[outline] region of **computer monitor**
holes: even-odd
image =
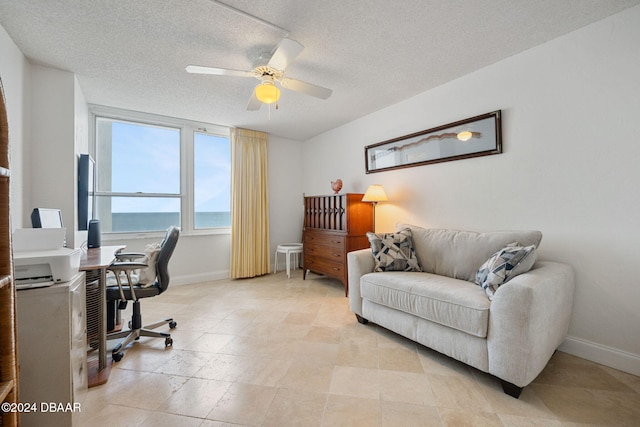
[[[31,220],[33,228],[63,228],[63,223],[61,211],[59,209],[41,208],[34,208],[31,214]]]
[[[95,186],[95,175],[94,177],[95,164],[94,160],[87,154],[80,154],[78,161],[78,199],[77,203],[78,211],[78,230],[88,230],[89,220],[94,219],[93,214]]]

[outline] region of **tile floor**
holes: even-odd
[[[227,280],[171,287],[165,294],[142,302],[143,322],[150,323],[167,315],[174,317],[179,326],[171,332],[175,342],[172,348],[165,349],[163,340],[142,338],[128,350],[123,360],[113,366],[109,380],[105,385],[90,389],[82,403],[81,426],[93,426],[366,426],[640,426],[640,378],[560,352],[556,353],[545,370],[516,400],[504,394],[498,381],[492,377],[374,325],[359,325],[350,311],[340,283],[312,274],[303,282],[301,270],[295,270],[289,280],[284,272],[253,279],[231,281]]]

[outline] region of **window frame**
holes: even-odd
[[[194,133],[202,133],[230,139],[230,127],[170,117],[104,106],[89,104],[89,112],[90,116],[89,125],[89,140],[90,153],[96,161],[96,175],[100,167],[100,162],[96,155],[97,150],[96,125],[98,118],[127,122],[144,125],[174,128],[180,130],[180,194],[154,193],[146,193],[133,197],[146,197],[163,196],[180,197],[180,227],[182,235],[214,235],[231,233],[231,226],[211,228],[195,228],[195,214],[194,191],[195,187],[194,170]],[[141,231],[137,232],[103,232],[103,241],[142,238],[156,238],[164,235],[164,231]],[[133,193],[112,192],[96,191],[96,196],[132,196]]]

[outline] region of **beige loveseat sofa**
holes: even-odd
[[[479,233],[462,231],[423,228],[410,225],[399,225],[398,230],[409,228],[419,268],[423,272],[395,271],[374,272],[377,263],[370,248],[348,253],[349,300],[351,309],[361,323],[372,322],[496,377],[500,379],[505,393],[517,398],[524,387],[534,380],[543,369],[567,333],[572,308],[574,289],[574,273],[570,266],[555,262],[537,260],[530,270],[509,279],[496,289],[491,299],[482,287],[475,283],[480,267],[497,252],[509,244],[538,247],[543,234],[536,231]]]

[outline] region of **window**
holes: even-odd
[[[230,158],[230,149],[229,138],[196,132],[194,136],[194,166],[193,170],[194,180],[194,228],[199,229],[231,226],[230,210],[230,189],[231,181]]]
[[[221,127],[98,107],[92,107],[95,118],[96,197],[96,216],[101,222],[101,232],[106,233],[139,233],[163,231],[171,225],[179,225],[184,232],[190,233],[229,229],[230,225],[230,149],[228,129]]]

